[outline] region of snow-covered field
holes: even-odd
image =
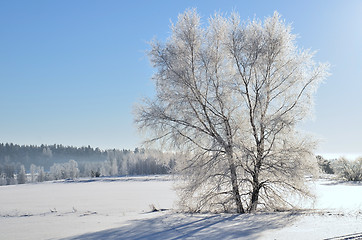
[[[327,179],[323,179],[311,184],[318,197],[315,203],[311,205],[314,209],[302,212],[262,213],[238,215],[234,214],[182,214],[172,210],[177,196],[174,190],[172,176],[149,176],[147,177],[128,177],[116,178],[84,179],[74,182],[61,181],[0,187],[0,239],[122,239],[296,239],[321,239],[357,233],[362,233],[362,184],[342,183]],[[153,206],[166,211],[152,212]]]

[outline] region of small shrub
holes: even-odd
[[[100,171],[96,170],[98,171],[95,171],[91,170],[91,176],[92,178],[96,177],[100,177],[101,173],[100,175]]]
[[[335,172],[342,178],[348,181],[362,181],[362,157],[359,158],[353,161],[350,161],[344,158],[340,158],[340,159],[336,161],[334,168]]]

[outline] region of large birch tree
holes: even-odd
[[[178,16],[178,21],[171,26],[172,33],[165,43],[153,40],[149,54],[150,60],[157,71],[153,77],[156,89],[156,96],[152,99],[147,99],[136,108],[136,122],[141,130],[146,130],[151,137],[150,142],[160,142],[165,146],[184,152],[185,160],[178,162],[179,174],[184,177],[185,184],[181,190],[181,205],[192,211],[235,211],[239,213],[254,212],[259,208],[274,209],[290,205],[285,193],[308,195],[308,191],[304,184],[304,176],[313,170],[315,157],[313,153],[315,142],[297,132],[295,125],[310,114],[313,101],[313,95],[318,85],[328,74],[326,64],[318,64],[313,61],[314,53],[298,48],[290,26],[283,21],[278,13],[261,21],[256,19],[242,22],[236,13],[227,18],[220,14],[216,14],[208,19],[208,24],[202,24],[200,17],[195,10],[188,10]]]

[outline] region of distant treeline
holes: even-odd
[[[16,163],[24,165],[26,169],[29,169],[31,164],[42,166],[47,170],[55,163],[63,163],[67,162],[72,159],[78,162],[94,162],[105,161],[107,158],[107,151],[96,148],[89,147],[84,147],[64,146],[60,144],[46,145],[42,145],[38,146],[34,145],[19,145],[11,143],[0,143],[0,164],[5,164]],[[129,151],[128,149],[123,151]]]
[[[176,155],[169,153],[165,153],[155,150],[135,149],[134,151],[128,150],[100,150],[99,148],[81,147],[64,146],[60,144],[35,146],[36,145],[18,145],[10,143],[0,143],[0,185],[18,184],[29,182],[39,182],[51,180],[66,179],[71,179],[81,177],[95,177],[106,176],[160,174],[165,174],[170,173],[176,164]]]

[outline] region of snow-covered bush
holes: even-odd
[[[362,181],[362,157],[358,158],[354,161],[350,161],[342,157],[335,162],[333,167],[338,176],[348,181]]]

